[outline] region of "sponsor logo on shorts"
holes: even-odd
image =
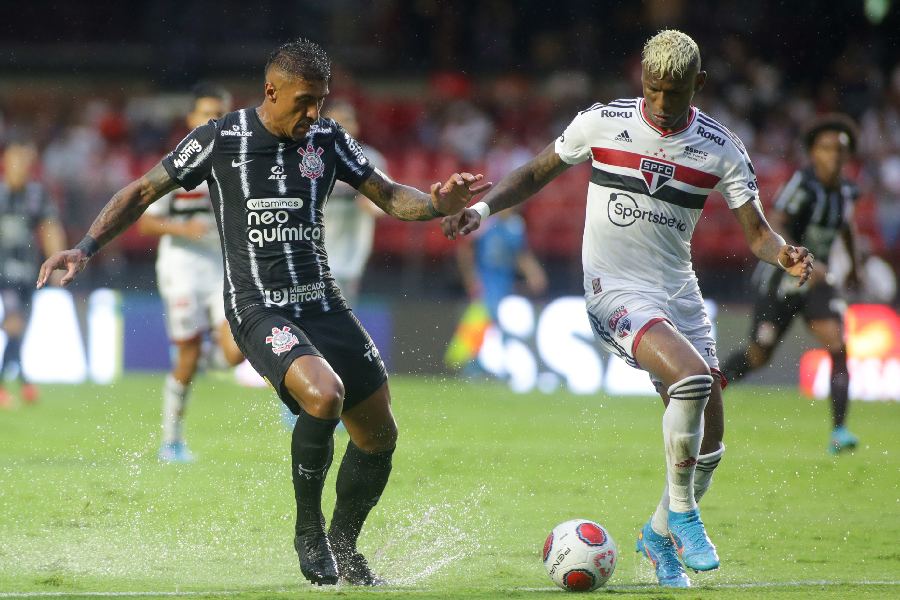
[[[628,194],[616,193],[611,193],[608,205],[608,217],[613,224],[622,227],[627,227],[639,220],[652,224],[675,229],[681,232],[686,231],[686,224],[678,218],[640,208],[634,198]]]
[[[622,305],[615,309],[613,313],[608,320],[608,325],[609,329],[613,331],[616,330],[617,325],[620,319],[628,313],[627,309]]]
[[[230,137],[252,137],[253,133],[252,131],[242,131],[239,125],[232,125],[231,130],[223,129],[220,134],[221,136]]]
[[[374,343],[375,342],[370,342],[365,345],[366,351],[363,355],[371,362],[380,359],[380,355]]]
[[[321,154],[325,151],[321,148],[314,148],[311,141],[305,150],[299,147],[298,151],[302,157],[300,164],[301,173],[306,177],[311,179],[315,179],[319,177],[323,174],[325,167],[324,163],[321,158]]]
[[[272,328],[272,334],[265,338],[266,343],[271,344],[273,352],[278,355],[288,351],[299,343],[299,339],[291,330],[289,326],[284,326],[282,330],[275,327]]]
[[[625,316],[619,320],[616,329],[616,335],[620,338],[624,338],[631,334],[631,321],[629,317]]]
[[[602,290],[601,282],[600,278],[596,278],[592,280],[592,285],[593,293],[596,294],[601,292]]]

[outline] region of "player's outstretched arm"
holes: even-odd
[[[73,249],[53,253],[41,266],[36,286],[39,290],[47,283],[53,271],[59,269],[68,271],[61,280],[61,285],[67,285],[85,266],[90,257],[104,245],[119,235],[135,222],[150,204],[181,185],[173,181],[162,165],[158,164],[139,180],[131,183],[114,195],[94,221],[86,237]]]
[[[772,230],[761,211],[758,201],[752,201],[732,210],[741,226],[749,246],[756,256],[761,260],[770,264],[778,265],[794,276],[799,278],[798,287],[806,283],[813,270],[813,256],[805,247],[786,244],[783,238]]]
[[[516,205],[531,197],[557,176],[572,166],[562,160],[555,150],[555,141],[546,147],[542,152],[526,164],[507,175],[484,199],[491,214]],[[451,240],[455,240],[458,235],[466,235],[479,228],[483,214],[472,208],[468,208],[442,220],[441,225],[444,235]]]
[[[402,220],[426,221],[457,213],[463,209],[475,195],[489,190],[492,186],[490,182],[478,184],[483,180],[483,174],[474,175],[467,173],[456,173],[444,184],[432,183],[429,195],[415,188],[394,182],[380,170],[375,169],[368,179],[359,186],[358,191],[367,197],[386,213]]]

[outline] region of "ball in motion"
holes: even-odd
[[[577,519],[564,522],[553,529],[546,541],[543,550],[543,562],[547,573],[555,584],[568,591],[586,592],[594,590],[604,585],[613,573],[617,558],[617,553],[615,543],[605,528],[589,520]]]

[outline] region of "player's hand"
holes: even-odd
[[[443,186],[438,183],[431,185],[431,195],[432,203],[437,211],[445,215],[455,215],[460,211],[465,208],[474,196],[492,189],[492,183],[488,182],[476,185],[485,178],[482,174],[474,175],[467,173],[455,173]]]
[[[54,270],[62,270],[67,271],[60,281],[60,285],[65,286],[79,273],[83,270],[89,259],[87,255],[79,249],[75,249],[57,252],[50,256],[41,266],[36,286],[37,289],[41,289],[47,284]]]
[[[465,208],[457,214],[445,217],[441,221],[441,226],[443,234],[450,240],[456,240],[458,235],[465,236],[479,228],[481,220],[481,214],[473,209]]]
[[[191,219],[183,223],[182,237],[193,239],[202,239],[209,233],[210,229],[209,223],[201,219]]]
[[[813,270],[813,255],[804,247],[796,247],[789,245],[785,245],[780,248],[777,258],[779,265],[792,275],[799,278],[797,286],[799,287],[805,284],[809,279]]]

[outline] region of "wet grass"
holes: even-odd
[[[701,510],[724,565],[715,573],[692,575],[696,588],[681,592],[656,588],[651,567],[632,552],[634,537],[656,503],[664,478],[660,428],[661,403],[651,398],[582,397],[563,392],[517,396],[497,386],[418,378],[391,379],[401,438],[391,483],[366,527],[360,544],[375,567],[399,587],[384,591],[311,589],[300,577],[291,545],[293,511],[288,456],[289,432],[280,422],[278,402],[265,390],[239,388],[223,378],[205,377],[198,381],[188,422],[188,439],[198,461],[188,466],[161,465],[156,461],[160,376],[131,376],[112,386],[46,386],[41,403],[0,412],[0,597],[11,594],[153,593],[229,591],[220,598],[283,598],[325,593],[341,597],[478,598],[557,597],[537,557],[546,534],[556,523],[581,516],[605,524],[618,544],[621,559],[604,597],[643,598],[897,598],[900,585],[861,585],[865,582],[899,582],[900,487],[900,404],[854,403],[850,423],[863,441],[857,452],[833,457],[824,452],[829,428],[826,404],[800,399],[794,390],[733,386],[727,395],[727,452]],[[346,443],[346,434],[337,434],[336,463]],[[333,505],[333,483],[327,487],[326,506]]]

